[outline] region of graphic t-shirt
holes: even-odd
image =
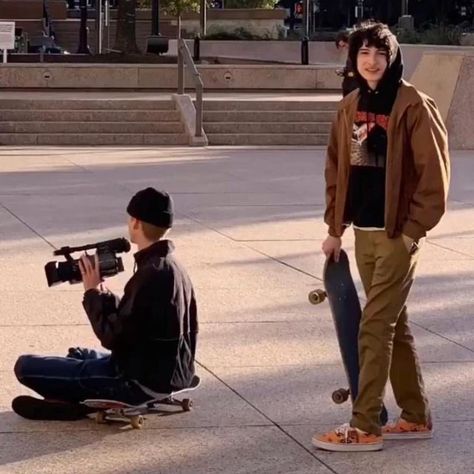
[[[352,137],[351,154],[351,168],[345,214],[345,221],[359,228],[376,229],[383,229],[385,225],[384,213],[385,205],[385,175],[387,147],[387,132],[389,115],[377,114],[363,110],[365,106],[360,104],[354,121]]]

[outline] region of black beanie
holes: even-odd
[[[173,223],[173,201],[171,197],[168,193],[149,187],[136,193],[132,198],[127,208],[127,213],[131,216],[144,222],[163,228],[171,228]]]

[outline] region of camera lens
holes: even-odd
[[[57,262],[53,261],[46,263],[45,267],[45,271],[48,285],[50,287],[56,284],[61,282],[60,278],[59,277],[56,265]]]

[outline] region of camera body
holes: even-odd
[[[49,287],[67,281],[71,284],[82,282],[82,277],[79,266],[79,259],[72,259],[71,254],[75,252],[97,249],[100,276],[103,278],[113,276],[124,270],[122,258],[116,256],[117,253],[128,252],[131,247],[129,241],[124,238],[115,239],[77,247],[62,247],[53,254],[57,256],[64,256],[66,261],[62,262],[52,261],[48,262],[45,266],[45,271],[48,284]],[[94,266],[94,255],[88,255],[88,257]]]

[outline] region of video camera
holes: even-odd
[[[108,277],[113,276],[120,272],[124,271],[122,258],[116,256],[116,253],[129,252],[131,247],[129,241],[124,238],[114,239],[77,247],[72,247],[66,246],[54,251],[53,255],[58,256],[64,256],[67,260],[63,262],[50,261],[45,266],[45,271],[48,284],[49,287],[59,283],[69,281],[70,284],[82,282],[82,278],[79,266],[79,260],[72,259],[71,254],[75,252],[97,249],[100,277]],[[94,265],[94,256],[88,255],[89,258]]]

